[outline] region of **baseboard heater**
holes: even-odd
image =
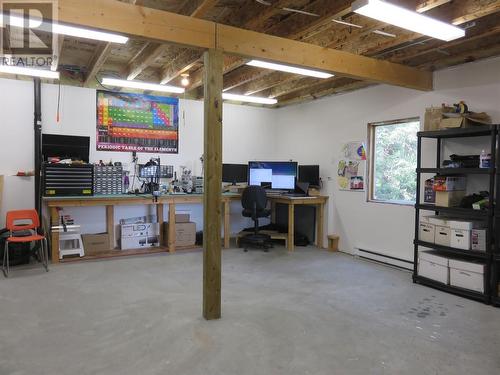
[[[360,258],[370,260],[379,263],[392,266],[403,269],[409,270],[413,270],[413,262],[403,259],[387,255],[372,251],[357,248],[358,251],[356,255]]]

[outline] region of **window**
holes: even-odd
[[[414,204],[416,197],[417,139],[417,133],[420,129],[419,117],[409,119],[368,124],[370,160],[369,169],[369,201],[400,204]]]

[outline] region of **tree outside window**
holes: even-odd
[[[420,129],[420,122],[418,117],[409,119],[369,124],[370,154],[370,182],[369,201],[402,204],[414,204],[416,199],[416,178],[417,156],[417,133]]]

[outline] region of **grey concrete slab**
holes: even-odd
[[[316,374],[453,374],[484,375],[500,373],[500,309],[413,284],[410,273],[356,259],[342,254],[334,254],[312,248],[299,248],[292,254],[279,247],[268,253],[257,251],[243,252],[239,248],[223,252],[223,318],[218,321],[204,321],[201,316],[202,268],[202,252],[192,252],[56,265],[47,274],[40,268],[25,270],[13,269],[9,279],[0,279],[0,375],[173,374],[179,375]]]

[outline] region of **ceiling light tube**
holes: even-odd
[[[347,26],[358,28],[363,28],[363,26],[355,24],[348,22],[342,20],[332,19],[333,22]]]
[[[56,23],[44,22],[43,24],[40,18],[33,17],[28,20],[30,27],[35,27],[39,30],[42,30],[47,32],[57,34],[102,41],[121,44],[125,44],[129,39],[128,37],[121,35],[112,33],[104,32],[83,28],[64,25]],[[24,22],[23,17],[10,14],[11,15],[0,14],[0,19],[5,18],[7,24],[17,27],[24,27]]]
[[[333,77],[333,74],[328,73],[324,72],[291,66],[274,63],[267,62],[259,60],[252,60],[248,62],[247,61],[247,65],[267,69],[281,71],[296,74],[314,77],[324,79],[328,78]]]
[[[0,73],[1,73],[30,76],[43,78],[54,79],[59,79],[59,72],[48,70],[39,69],[23,67],[19,66],[4,65],[0,65]]]
[[[263,104],[270,105],[277,104],[277,99],[261,97],[251,96],[240,95],[227,93],[223,93],[222,96],[223,99],[228,100],[246,102],[259,104]]]
[[[465,36],[465,32],[463,29],[404,8],[381,0],[357,0],[352,3],[351,7],[354,12],[395,26],[445,41],[450,41]]]
[[[132,81],[110,78],[103,78],[101,84],[105,85],[117,87],[123,87],[128,88],[145,90],[181,94],[185,92],[184,88],[174,86],[164,85],[150,83],[137,81]]]
[[[383,30],[373,30],[372,33],[373,33],[384,36],[395,38],[398,37],[395,34],[382,31]]]

